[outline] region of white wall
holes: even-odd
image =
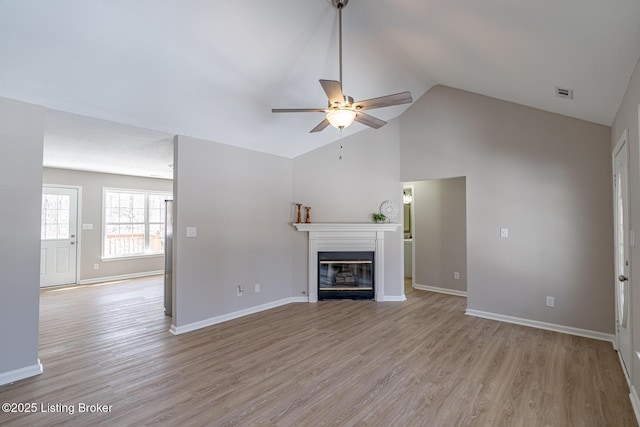
[[[101,256],[103,209],[103,187],[125,189],[172,192],[173,185],[171,180],[99,173],[60,169],[43,168],[43,184],[81,186],[82,190],[82,198],[81,213],[82,223],[94,225],[92,230],[82,230],[82,224],[79,224],[80,250],[80,274],[79,281],[96,280],[102,278],[164,270],[164,255],[148,257],[121,259],[115,259],[102,261]],[[99,264],[99,270],[94,270],[94,264]]]
[[[0,145],[2,152],[0,159],[0,216],[2,223],[0,232],[0,385],[23,377],[34,375],[40,372],[38,356],[39,303],[40,218],[42,193],[42,162],[45,110],[41,107],[0,97]]]
[[[292,237],[296,230],[290,225],[292,172],[290,159],[179,135],[175,140],[174,171],[174,206],[176,214],[174,233],[174,270],[175,290],[173,325],[178,328],[249,308],[289,298],[292,294]],[[186,238],[186,227],[197,227],[197,238]],[[243,297],[236,296],[236,288],[240,284],[246,289]],[[254,283],[261,283],[261,293],[254,293]]]
[[[611,149],[613,149],[625,130],[628,129],[628,134],[630,173],[630,228],[635,231],[637,243],[640,232],[640,161],[639,128],[638,118],[640,105],[640,65],[637,65],[617,114],[611,130]],[[640,251],[635,248],[631,248],[631,271],[630,275],[632,308],[632,347],[634,355],[640,351],[640,291],[637,291],[637,285],[640,281],[640,274],[636,273],[640,270]],[[636,389],[640,389],[640,359],[634,356],[631,372],[631,381]]]
[[[402,184],[399,179],[399,125],[396,119],[377,130],[366,130],[293,159],[293,203],[298,202],[312,208],[311,222],[371,222],[371,214],[379,211],[380,204],[386,200],[391,200],[402,210]],[[385,296],[400,297],[404,295],[403,279],[403,230],[400,226],[397,231],[385,233]],[[295,237],[294,250],[294,295],[299,296],[307,289],[307,233],[300,233]],[[393,222],[402,222],[402,211]],[[339,132],[333,128],[327,128],[324,132]],[[343,159],[339,159],[341,145]]]
[[[401,180],[406,181],[465,176],[467,196],[467,288],[469,309],[568,326],[612,334],[614,323],[612,201],[611,185],[610,128],[447,87],[435,86],[417,101],[401,117]],[[545,307],[545,296],[555,296],[555,308]],[[509,239],[500,239],[500,227],[509,227]]]

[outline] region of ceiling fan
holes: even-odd
[[[354,120],[375,129],[384,126],[387,122],[362,112],[366,110],[411,103],[413,98],[408,91],[360,101],[354,101],[352,97],[344,95],[342,89],[342,9],[348,4],[349,0],[330,0],[334,7],[338,10],[339,22],[339,81],[331,80],[320,80],[320,83],[328,98],[328,108],[310,108],[300,109],[296,108],[282,109],[272,109],[272,113],[311,112],[321,112],[326,114],[325,119],[309,132],[313,133],[322,131],[330,124],[335,127],[341,129],[349,126]]]

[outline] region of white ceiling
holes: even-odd
[[[161,175],[156,169],[167,168],[167,152],[172,134],[182,134],[293,158],[340,138],[339,131],[330,127],[315,135],[308,131],[323,119],[322,113],[272,114],[271,108],[326,107],[326,98],[317,80],[338,78],[337,13],[328,0],[137,0],[57,0],[1,0],[0,5],[0,96],[36,103],[66,113],[52,112],[47,119],[45,161],[55,165],[81,158],[86,169],[91,167],[90,156],[102,159],[103,167],[114,154],[125,148],[143,155],[135,167],[148,174]],[[640,54],[640,0],[351,0],[344,11],[344,92],[358,100],[409,90],[416,100],[435,84],[446,85],[610,126]],[[409,105],[373,110],[370,114],[388,120],[401,114]],[[554,96],[556,85],[574,90],[573,101]],[[344,131],[346,135],[366,129],[357,123]],[[77,115],[108,120],[102,122]],[[102,146],[110,149],[98,156]],[[143,165],[146,158],[153,171]]]

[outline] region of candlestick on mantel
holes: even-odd
[[[310,216],[311,207],[305,207],[306,213],[305,223],[311,223]]]
[[[296,203],[297,212],[297,216],[296,223],[300,223],[302,222],[301,217],[301,210],[302,204],[300,203]]]

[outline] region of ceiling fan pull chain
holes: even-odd
[[[342,160],[343,154],[342,156],[343,151],[343,147],[341,143],[340,147],[340,151],[339,160]]]

